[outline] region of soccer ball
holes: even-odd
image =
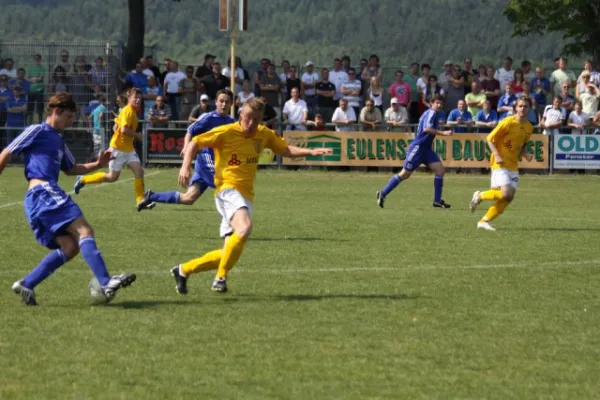
[[[110,302],[114,297],[114,296],[107,297],[104,292],[97,278],[93,277],[90,281],[88,287],[90,295],[92,299],[93,304],[105,304]]]

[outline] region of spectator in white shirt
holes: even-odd
[[[244,81],[244,72],[240,65],[235,64],[235,68],[234,81],[235,82],[234,95],[237,95],[242,89],[242,85]],[[223,68],[222,74],[228,78],[232,77],[231,76],[231,58],[229,58],[227,62],[227,67]]]
[[[582,111],[582,104],[579,100],[575,104],[574,111],[571,112],[568,119],[568,126],[572,128],[571,131],[572,134],[582,134],[584,133],[583,129],[592,121],[588,114]]]
[[[339,58],[335,58],[333,64],[333,69],[329,73],[329,81],[335,85],[336,91],[334,98],[336,101],[343,97],[341,89],[342,88],[342,84],[348,81],[348,74],[341,69],[341,61]]]
[[[596,86],[600,86],[600,74],[597,70],[596,72],[593,68],[593,65],[591,60],[586,60],[584,63],[584,69],[582,73],[578,79],[578,83],[580,81],[583,74],[587,71],[590,77],[590,82],[596,85]]]
[[[305,65],[306,69],[301,78],[302,91],[303,97],[307,104],[308,110],[309,108],[309,113],[314,114],[317,102],[316,85],[320,78],[318,73],[314,71],[314,66],[312,61],[307,61]]]
[[[290,90],[291,98],[284,105],[282,113],[284,117],[284,124],[286,124],[286,130],[306,130],[305,124],[308,117],[308,110],[306,102],[299,98],[299,89],[295,87]]]
[[[544,129],[543,134],[546,135],[555,135],[560,133],[560,128],[564,123],[567,118],[566,111],[565,109],[561,107],[562,100],[560,96],[554,96],[553,100],[552,105],[548,105],[544,111],[543,117],[539,127]]]
[[[512,70],[512,65],[513,61],[511,57],[506,57],[504,61],[503,67],[498,69],[495,74],[494,78],[500,82],[500,88],[505,88],[507,84],[511,82],[514,78],[514,70]],[[505,94],[505,91],[501,92]]]
[[[388,129],[392,131],[397,130],[394,128],[399,128],[407,124],[409,119],[408,114],[406,109],[400,105],[398,100],[395,96],[390,101],[391,106],[385,112],[384,118],[388,126]]]
[[[242,85],[242,91],[239,92],[236,97],[236,106],[238,110],[237,112],[241,111],[241,108],[245,102],[255,97],[255,95],[251,90],[251,84],[249,80],[245,80]]]
[[[347,72],[348,80],[342,84],[341,90],[344,99],[348,101],[348,105],[354,109],[355,114],[360,114],[360,101],[361,99],[360,94],[362,85],[360,80],[357,79],[355,69],[351,67]]]
[[[14,62],[12,58],[6,58],[4,61],[4,68],[0,69],[0,75],[5,75],[11,79],[16,79],[17,77],[17,71],[14,67]]]
[[[351,131],[355,130],[352,126],[356,121],[356,115],[353,108],[348,106],[348,101],[343,98],[339,100],[339,106],[334,112],[332,118],[332,123],[336,125],[336,131],[340,132],[347,131]]]
[[[169,64],[170,71],[165,75],[163,87],[163,93],[168,96],[168,104],[170,108],[173,115],[178,116],[180,111],[180,101],[179,84],[181,80],[186,79],[186,74],[178,70],[178,63],[175,61],[171,61]]]

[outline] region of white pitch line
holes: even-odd
[[[92,185],[85,189],[87,191],[104,187],[110,185],[116,185],[132,181],[136,178],[128,178],[112,183],[102,183],[98,185]],[[23,204],[23,201],[18,201],[20,202],[16,202],[0,205],[0,209]],[[163,171],[156,171],[145,175],[145,177],[156,175],[162,172]],[[74,194],[73,190],[66,193],[70,195]]]
[[[458,265],[451,266],[431,265],[412,265],[394,268],[395,267],[339,267],[315,269],[265,269],[249,267],[235,268],[231,273],[287,274],[306,274],[325,273],[348,272],[373,272],[392,271],[399,272],[425,270],[442,270],[465,269],[497,269],[518,268],[529,269],[553,266],[569,267],[574,266],[593,266],[600,265],[600,259],[593,260],[567,261],[553,261],[537,263],[533,265],[529,263],[484,264]],[[163,271],[130,271],[142,276],[170,276],[170,267],[168,265]],[[0,271],[0,276],[11,275],[26,272],[25,270],[8,270],[4,269]],[[68,271],[68,273],[91,273],[87,268],[81,268]]]

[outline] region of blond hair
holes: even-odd
[[[251,110],[253,112],[264,113],[266,107],[265,103],[262,99],[258,98],[253,98],[245,102],[243,108]]]

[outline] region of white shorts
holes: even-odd
[[[519,175],[518,171],[510,171],[506,169],[492,169],[491,176],[491,188],[499,188],[503,186],[512,186],[515,190],[518,186],[519,180]]]
[[[114,159],[109,162],[109,169],[112,171],[121,171],[124,165],[128,165],[134,162],[141,163],[135,151],[131,152],[125,152],[111,148],[108,149],[110,150],[114,158]]]
[[[220,229],[220,236],[225,237],[233,233],[233,229],[230,224],[230,222],[235,212],[242,208],[247,208],[250,216],[252,215],[252,202],[247,200],[238,190],[227,188],[217,193],[215,200],[217,211],[221,214],[222,218]]]

